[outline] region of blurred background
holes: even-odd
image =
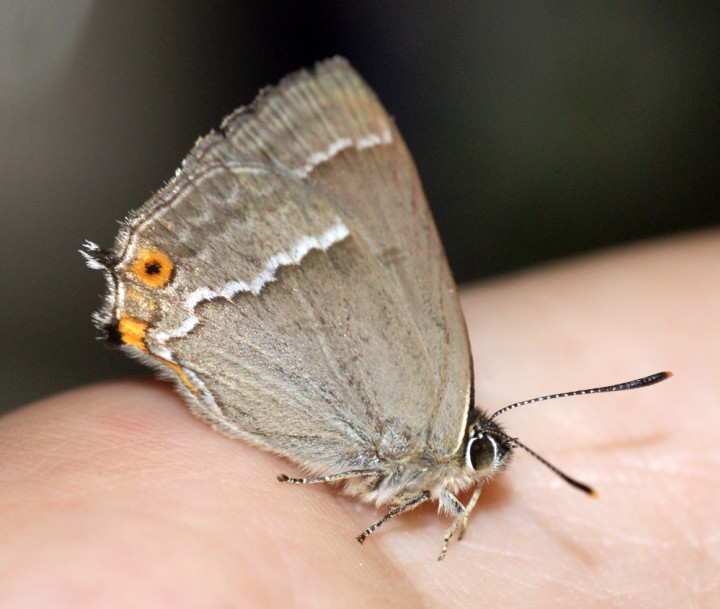
[[[53,0],[29,2],[0,0],[0,203],[2,215],[0,246],[1,292],[0,407],[9,408],[62,389],[110,377],[147,374],[145,369],[97,342],[89,319],[105,286],[100,273],[88,270],[77,251],[86,238],[109,247],[121,220],[167,180],[197,138],[219,124],[223,116],[290,71],[335,54],[346,55],[371,84],[396,120],[415,158],[457,280],[467,282],[622,243],[719,223],[720,3],[634,2],[348,2],[192,2]]]

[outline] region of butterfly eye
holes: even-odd
[[[481,434],[476,437],[471,438],[466,449],[466,466],[477,471],[493,470],[500,465],[500,457],[496,441],[489,435]]]

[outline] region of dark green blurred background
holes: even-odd
[[[345,54],[365,76],[397,120],[416,159],[453,268],[460,282],[512,271],[538,263],[633,240],[716,224],[720,221],[719,182],[720,3],[474,2],[150,2],[137,0],[99,3],[47,0],[43,2],[0,2],[0,201],[3,217],[0,244],[2,339],[0,388],[5,409],[64,388],[106,378],[147,372],[96,341],[89,319],[104,286],[100,274],[86,269],[77,251],[85,238],[110,246],[120,220],[168,179],[196,138],[218,124],[223,116],[287,72],[333,54]]]

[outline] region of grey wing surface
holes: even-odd
[[[196,261],[192,269],[176,269],[185,274],[176,300],[185,305],[165,314],[163,323],[148,333],[148,347],[158,355],[167,354],[184,369],[200,390],[189,398],[197,412],[222,429],[310,465],[322,465],[324,474],[350,467],[369,467],[384,450],[417,450],[419,446],[451,454],[462,439],[471,383],[470,352],[455,288],[412,161],[395,126],[369,88],[346,62],[337,58],[318,65],[313,72],[298,72],[262,94],[251,107],[234,112],[223,124],[222,131],[200,140],[173,181],[145,205],[155,220],[152,239],[192,251]],[[170,206],[182,212],[182,225],[161,211]]]
[[[361,229],[371,251],[391,275],[423,340],[423,345],[432,366],[435,385],[433,424],[427,427],[429,445],[439,450],[453,452],[461,440],[471,392],[472,368],[466,329],[453,280],[413,162],[397,129],[371,89],[344,59],[337,58],[320,63],[313,72],[302,71],[287,78],[256,101],[250,109],[240,110],[227,118],[223,125],[226,136],[221,143],[208,141],[207,152],[201,144],[197,150],[201,158],[207,154],[221,158],[227,154],[232,158],[265,159],[325,191],[337,207]]]

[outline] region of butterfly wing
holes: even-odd
[[[369,467],[380,458],[394,458],[424,450],[451,455],[461,442],[471,389],[471,365],[466,333],[453,282],[411,158],[396,128],[366,84],[343,59],[335,59],[290,76],[224,121],[222,130],[198,141],[174,179],[129,219],[112,252],[111,293],[98,318],[102,324],[116,323],[122,342],[178,377],[194,411],[225,431],[269,448],[324,474],[356,467]],[[160,288],[143,275],[159,260],[172,269]]]

